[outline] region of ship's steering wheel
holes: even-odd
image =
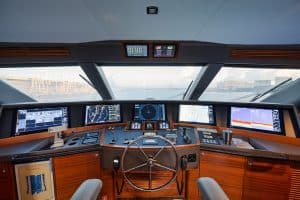
[[[170,140],[158,135],[150,136],[145,136],[145,135],[137,138],[129,143],[123,153],[121,162],[122,170],[124,177],[129,185],[138,190],[143,191],[156,191],[160,190],[164,188],[176,179],[178,171],[178,155],[175,147]],[[162,170],[166,171],[171,174],[168,178],[166,182],[161,183],[161,180],[153,185],[153,178],[152,180],[153,171],[160,171]],[[133,179],[134,174],[133,174],[135,170],[143,173],[144,175],[148,173],[148,182],[147,186],[140,181],[136,183]],[[149,146],[142,145],[143,141],[148,139],[154,141],[155,140],[159,145],[160,149],[157,151],[154,150]],[[162,156],[168,160],[168,164],[164,164],[159,160],[160,154],[164,154]],[[129,167],[125,164],[131,163]]]

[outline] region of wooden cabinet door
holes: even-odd
[[[14,167],[12,163],[8,162],[1,162],[0,165],[0,200],[13,200],[17,198],[16,186],[15,182]]]
[[[202,151],[200,159],[200,177],[209,177],[213,178],[217,181],[228,196],[232,200],[238,200],[242,199],[243,183],[244,172],[245,162],[245,158],[241,156],[232,155],[228,154],[213,152],[206,151]]]
[[[88,152],[86,153],[82,153],[65,156],[53,158],[54,178],[55,186],[56,200],[69,200],[80,184],[87,179],[96,178],[100,178],[100,163],[99,152]]]
[[[244,181],[243,199],[248,200],[258,200],[265,199],[280,200],[284,200],[288,199],[290,187],[290,167],[289,163],[281,161],[267,159],[255,158],[248,158],[247,163]]]

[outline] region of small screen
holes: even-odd
[[[57,126],[68,126],[68,116],[67,107],[58,107],[54,108],[43,108],[27,109],[23,109],[17,110],[17,114],[16,129],[15,135],[18,135],[22,133],[34,132],[37,131],[46,130],[50,127]]]
[[[119,122],[121,121],[120,108],[120,104],[114,104],[112,105],[88,105],[86,106],[85,125],[94,124],[104,123],[113,122]]]
[[[230,126],[233,127],[237,127],[253,129],[280,133],[282,132],[281,121],[279,111],[278,109],[267,109],[257,108],[237,107],[231,107]]]
[[[186,122],[199,123],[210,124],[214,124],[214,117],[213,106],[211,105],[180,105],[179,108],[179,122]]]
[[[169,58],[175,57],[175,55],[176,45],[172,44],[164,44],[162,45],[154,45],[154,57],[171,57]]]
[[[152,120],[156,121],[160,120],[161,121],[165,121],[166,119],[166,115],[165,104],[135,104],[134,107],[134,121],[143,121]]]
[[[127,57],[147,57],[148,55],[148,46],[145,44],[141,45],[126,45],[126,53]]]

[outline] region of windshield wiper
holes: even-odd
[[[80,74],[78,75],[89,85],[96,90],[95,86],[87,79],[82,75]]]
[[[292,78],[289,78],[277,84],[273,87],[269,89],[264,92],[258,94],[249,101],[252,102],[253,102],[269,93],[280,87],[288,82],[292,80]]]
[[[184,100],[193,83],[193,79],[188,86],[186,90],[183,94],[182,100]]]

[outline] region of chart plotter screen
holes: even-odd
[[[214,117],[213,106],[211,105],[183,105],[183,104],[179,106],[179,122],[188,122],[197,123],[210,124],[214,124]]]
[[[282,131],[282,126],[280,116],[281,118],[280,113],[278,109],[269,109],[257,108],[237,107],[231,107],[230,124],[231,127],[238,127],[252,129],[268,131],[279,133],[283,132]]]
[[[121,120],[120,108],[120,104],[114,104],[110,105],[87,105],[86,108],[85,121],[85,125],[94,124],[104,123],[113,122],[120,122]]]
[[[134,107],[134,121],[145,121],[149,120],[160,121],[165,121],[166,119],[166,115],[165,104],[135,104]]]
[[[15,135],[18,135],[22,133],[34,132],[37,131],[46,130],[50,127],[57,126],[68,126],[68,116],[67,107],[57,107],[55,108],[41,108],[27,109],[23,109],[17,110],[16,130]]]

